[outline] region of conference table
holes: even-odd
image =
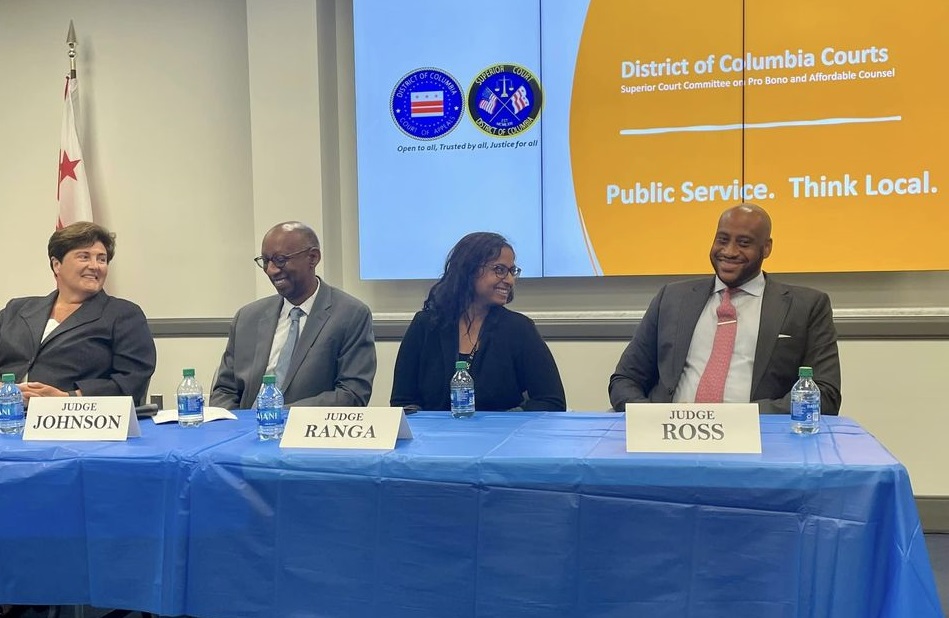
[[[394,451],[285,449],[256,439],[253,413],[241,412],[237,421],[218,421],[193,429],[143,422],[143,437],[115,443],[46,443],[0,438],[0,500],[5,518],[0,527],[0,603],[87,604],[211,618],[316,616],[551,617],[613,616],[922,617],[942,615],[907,470],[853,419],[825,417],[816,436],[790,434],[788,416],[761,416],[761,455],[626,454],[624,415],[594,413],[480,413],[464,421],[443,413],[418,413],[408,418],[415,438],[398,442]]]

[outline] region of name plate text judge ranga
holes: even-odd
[[[387,407],[354,408],[349,407],[292,407],[290,411],[280,446],[285,448],[377,449],[394,449],[397,439],[411,438],[412,434],[401,408]]]

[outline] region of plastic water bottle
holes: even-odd
[[[195,369],[186,367],[183,371],[183,379],[177,390],[178,424],[182,427],[197,427],[203,423],[204,396],[202,387],[195,378]]]
[[[819,431],[821,400],[820,390],[813,379],[813,371],[811,367],[801,366],[799,370],[799,379],[791,389],[791,427],[793,432],[800,434],[813,434]]]
[[[468,372],[468,363],[465,361],[457,361],[455,365],[456,371],[451,379],[450,385],[451,412],[453,417],[458,418],[469,418],[473,416],[475,412],[475,392],[473,379]]]
[[[0,434],[7,435],[15,435],[22,434],[25,426],[25,419],[22,394],[15,383],[15,375],[11,373],[2,374],[2,386],[0,386]]]
[[[282,438],[284,430],[284,419],[283,414],[284,396],[276,385],[275,375],[268,374],[263,376],[263,383],[256,400],[257,419],[258,425],[257,431],[258,439],[262,441],[275,440]]]

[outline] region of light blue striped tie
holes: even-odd
[[[284,387],[284,382],[293,352],[299,336],[299,328],[300,320],[305,314],[301,308],[297,307],[293,307],[289,315],[291,322],[287,339],[279,355],[275,369],[276,382],[281,391]]]

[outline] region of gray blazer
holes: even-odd
[[[376,360],[371,311],[361,301],[321,281],[312,310],[307,319],[290,361],[283,391],[286,405],[319,406],[366,406],[370,398],[376,366]],[[246,305],[238,311],[232,322],[226,347],[210,397],[210,405],[230,409],[250,409],[254,406],[268,360],[283,298],[277,294]]]
[[[156,348],[144,314],[139,306],[129,301],[111,296],[102,291],[87,300],[43,340],[42,336],[58,293],[54,291],[47,296],[12,299],[0,313],[0,373],[14,373],[17,381],[23,381],[28,373],[30,381],[41,382],[65,391],[81,390],[85,396],[131,396],[137,405],[144,402],[148,385],[156,366]]]
[[[797,379],[799,366],[811,366],[822,395],[822,414],[838,414],[841,402],[841,382],[836,333],[829,298],[825,293],[809,288],[782,284],[767,276],[762,301],[759,331],[752,376],[751,400],[758,403],[761,413],[788,413],[790,409],[790,390]],[[609,385],[610,402],[616,411],[623,411],[626,402],[671,402],[684,368],[694,329],[714,287],[714,276],[666,285],[652,301],[633,337],[620,359]]]

